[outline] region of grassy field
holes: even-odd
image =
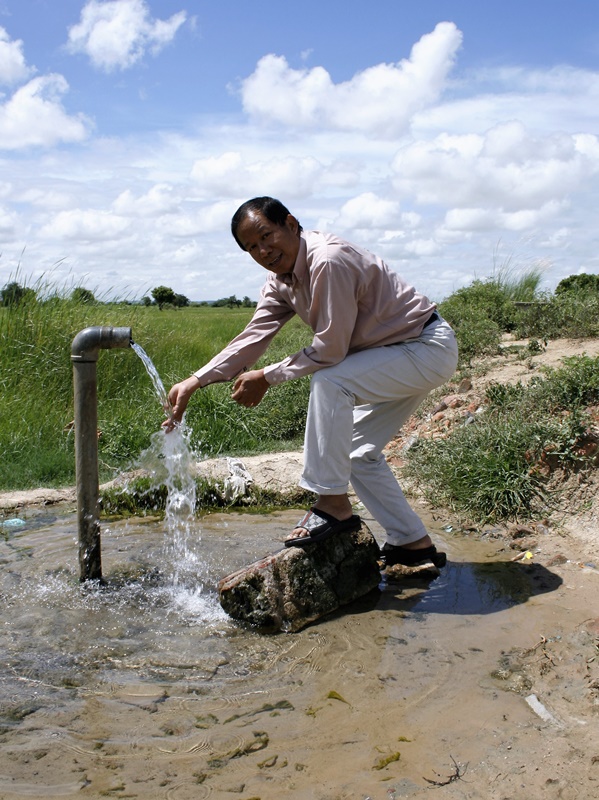
[[[178,309],[126,304],[84,303],[58,296],[39,301],[33,291],[20,303],[0,308],[0,490],[74,484],[73,402],[71,341],[85,326],[131,326],[134,340],[149,354],[167,387],[201,367],[243,328],[253,311],[248,308],[191,307]],[[407,470],[431,499],[483,519],[514,517],[529,510],[544,494],[544,477],[530,465],[550,454],[565,470],[593,468],[595,462],[583,455],[593,429],[589,408],[599,403],[599,360],[583,359],[566,364],[563,370],[532,381],[529,388],[496,389],[488,401],[489,410],[474,425],[465,427],[440,442],[421,442],[409,452]],[[461,355],[458,374],[467,375],[474,358],[498,352],[504,333],[530,338],[529,347],[542,347],[546,338],[599,336],[599,290],[585,284],[550,295],[538,294],[538,273],[514,281],[505,276],[464,286],[440,304],[440,312],[455,328]],[[298,446],[302,440],[309,389],[308,378],[273,387],[257,409],[246,409],[230,401],[231,384],[214,385],[194,395],[186,413],[193,449],[202,456],[279,451]],[[100,352],[98,367],[99,464],[103,480],[133,465],[165,417],[144,366],[130,349]],[[275,362],[311,342],[311,332],[297,320],[292,320],[274,340],[263,363]]]
[[[44,302],[27,302],[11,308],[0,308],[0,490],[73,484],[74,480],[73,434],[68,424],[73,420],[71,341],[85,327],[99,325],[132,327],[133,339],[144,348],[156,366],[167,389],[207,361],[243,327],[252,314],[252,309],[193,307],[175,310],[124,304],[78,304],[67,299],[54,298]],[[302,434],[309,388],[307,381],[296,381],[271,390],[259,408],[248,411],[229,400],[230,385],[215,385],[195,394],[186,415],[192,431],[192,446],[204,455],[279,449],[297,445]],[[131,350],[100,351],[98,366],[99,459],[102,479],[130,465],[149,444],[151,435],[165,418],[143,364]],[[266,359],[274,362],[311,340],[304,326],[292,320],[278,336]]]

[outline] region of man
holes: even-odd
[[[236,378],[231,398],[247,408],[258,405],[271,385],[312,374],[304,450],[304,468],[300,485],[318,495],[315,503],[286,539],[285,546],[302,546],[360,526],[360,518],[353,514],[348,495],[349,484],[387,534],[381,554],[387,566],[399,563],[411,566],[431,559],[437,566],[445,565],[445,554],[436,550],[421,520],[408,504],[381,451],[430,392],[450,378],[457,364],[457,347],[453,330],[437,313],[435,305],[408,285],[377,256],[332,235],[304,229],[286,207],[275,198],[261,197],[245,202],[232,217],[231,230],[239,246],[269,272],[252,320],[236,338],[193,376],[173,386],[168,395],[174,413],[164,426],[168,430],[181,420],[192,393],[212,383]],[[314,332],[312,345],[262,369],[251,370],[277,332],[296,313]]]

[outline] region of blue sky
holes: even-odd
[[[271,194],[283,200],[307,228],[329,229],[374,251],[430,297],[438,301],[459,287],[503,269],[542,269],[544,287],[550,290],[567,274],[599,271],[599,8],[593,0],[487,0],[483,3],[459,0],[306,1],[299,5],[225,0],[209,3],[168,0],[0,0],[0,287],[16,276],[31,285],[41,280],[57,287],[86,286],[102,296],[139,298],[161,283],[193,299],[214,299],[234,293],[256,299],[264,275],[230,238],[229,219],[239,204],[253,195]]]

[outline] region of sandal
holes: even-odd
[[[410,567],[417,566],[427,561],[431,562],[438,568],[445,567],[447,560],[446,553],[437,551],[436,547],[432,545],[426,548],[418,549],[410,549],[405,547],[392,545],[385,543],[381,549],[380,556],[384,568],[393,566],[399,564]]]
[[[349,518],[345,520],[339,520],[326,512],[311,508],[297,524],[295,528],[302,528],[306,530],[307,535],[289,539],[284,542],[285,547],[293,547],[297,546],[302,547],[307,544],[311,544],[324,541],[333,535],[342,532],[357,531],[361,525],[361,520],[359,516],[353,515]]]

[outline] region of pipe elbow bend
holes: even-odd
[[[72,341],[71,354],[71,361],[97,361],[100,349],[126,348],[130,346],[132,338],[131,328],[125,327],[117,327],[95,326],[81,330]]]

